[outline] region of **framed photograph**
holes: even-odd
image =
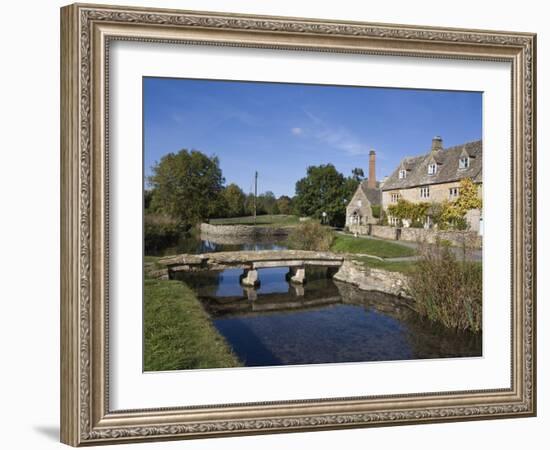
[[[536,414],[535,283],[536,36],[531,33],[443,28],[75,4],[61,9],[61,205],[62,244],[61,253],[61,441],[72,446],[98,444],[532,416]]]

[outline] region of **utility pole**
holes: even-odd
[[[259,172],[255,171],[255,179],[254,198],[254,225],[256,225],[257,207],[257,185],[258,173]]]

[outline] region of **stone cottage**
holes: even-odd
[[[478,187],[478,195],[482,197],[482,140],[474,141],[444,149],[442,138],[437,136],[432,139],[431,150],[423,155],[404,158],[382,186],[382,206],[385,211],[389,205],[397,203],[400,198],[412,202],[432,202],[439,203],[445,200],[452,201],[460,196],[459,188],[461,179],[470,178]],[[481,210],[470,210],[466,217],[471,230],[481,233],[482,225]],[[425,227],[430,227],[429,217]],[[387,217],[391,224],[395,219]]]
[[[352,231],[361,226],[377,223],[377,219],[373,217],[372,206],[380,206],[382,192],[376,181],[375,166],[375,151],[371,150],[369,156],[369,175],[367,180],[360,183],[358,187],[347,206],[346,211],[346,227]]]

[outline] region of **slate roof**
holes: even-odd
[[[385,182],[381,190],[385,191],[458,181],[464,178],[470,178],[475,182],[482,183],[482,141],[480,140],[448,148],[432,153],[431,151],[421,156],[405,158]],[[464,169],[459,169],[459,158],[463,155],[467,155],[470,159],[468,168]],[[435,175],[428,175],[428,165],[435,162],[438,166]],[[402,168],[406,170],[406,177],[399,180],[399,172]]]
[[[367,186],[368,182],[367,181],[363,181],[360,183],[360,187],[369,201],[371,205],[380,205],[381,203],[382,192],[381,189],[377,188],[368,188]]]

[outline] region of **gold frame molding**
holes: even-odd
[[[536,259],[535,135],[536,35],[529,33],[427,27],[204,12],[75,4],[61,8],[61,441],[74,446],[153,440],[321,430],[360,427],[529,416],[536,415],[535,263]],[[503,61],[512,63],[512,186],[512,324],[511,387],[507,389],[332,399],[320,399],[147,410],[113,411],[109,409],[108,382],[108,131],[108,73],[109,43],[114,40],[129,40],[293,50]]]

